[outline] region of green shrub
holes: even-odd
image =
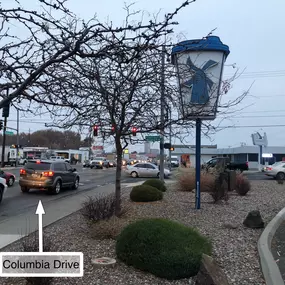
[[[167,188],[166,189],[165,183],[160,180],[156,179],[148,179],[150,180],[146,180],[143,184],[144,185],[149,185],[156,188],[161,191],[164,192],[166,192]]]
[[[130,199],[135,202],[149,202],[161,200],[163,198],[163,194],[161,191],[154,187],[147,185],[134,186],[130,194]]]
[[[193,229],[176,222],[165,219],[144,219],[131,224],[124,228],[117,238],[116,251],[117,257],[122,261],[129,265],[141,270],[149,272],[159,277],[173,280],[192,277],[198,273],[203,253],[211,255],[211,244],[208,240]]]

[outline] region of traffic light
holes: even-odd
[[[164,143],[164,148],[166,149],[170,149],[171,148],[171,144],[169,143]]]
[[[9,103],[3,106],[2,114],[2,117],[9,117],[10,103]]]
[[[111,130],[111,134],[115,134],[115,125],[112,125]]]
[[[137,128],[136,127],[132,127],[132,135],[135,136],[136,136],[137,130]]]
[[[0,130],[4,129],[3,128],[3,120],[0,120]]]
[[[98,126],[95,125],[93,128],[93,136],[98,136]]]
[[[176,149],[173,147],[172,147],[168,150],[173,151]]]

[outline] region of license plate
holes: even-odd
[[[38,177],[38,175],[36,174],[32,174],[32,177]]]

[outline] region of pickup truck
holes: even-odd
[[[64,160],[64,161],[69,163],[70,162],[69,159],[65,159],[64,157],[60,156],[51,156],[50,159],[53,160]]]
[[[248,164],[248,162],[230,162],[228,158],[224,157],[217,157],[209,160],[204,164],[202,165],[202,169],[208,169],[216,166],[219,161],[224,160],[225,160],[225,168],[231,170],[238,170],[241,172],[246,171],[249,169]]]

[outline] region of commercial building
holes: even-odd
[[[258,164],[259,146],[249,146],[243,145],[239,147],[231,148],[217,148],[217,145],[201,145],[201,163],[204,163],[208,160],[216,156],[222,156],[229,157],[231,161],[238,162],[243,162],[248,161],[250,169],[258,169]],[[174,145],[175,150],[172,153],[173,156],[178,156],[181,163],[186,159],[191,167],[195,167],[195,145]],[[277,161],[285,160],[285,146],[269,146],[267,147],[263,147],[263,154],[271,154],[267,156],[271,156],[273,157],[262,158],[262,164],[272,164]]]

